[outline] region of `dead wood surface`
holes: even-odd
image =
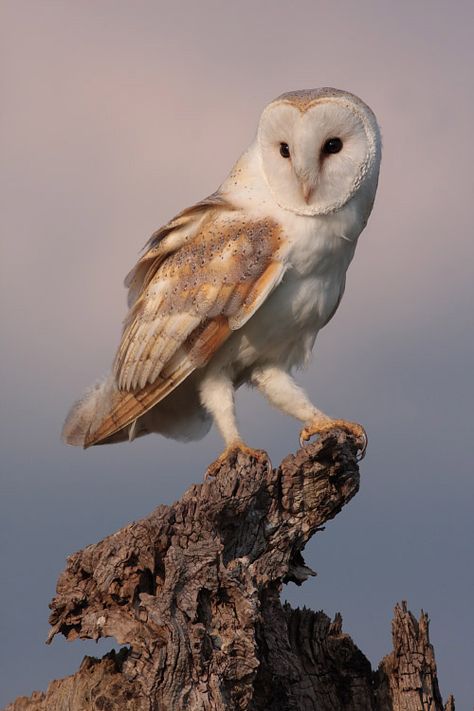
[[[72,555],[58,582],[56,595],[51,604],[51,639],[60,632],[68,639],[110,637],[127,646],[98,660],[86,656],[77,674],[51,683],[46,692],[19,698],[4,711],[83,711],[87,710],[182,711],[339,711],[443,711],[438,685],[433,650],[429,642],[427,617],[423,614],[418,623],[404,605],[396,607],[393,625],[394,651],[384,659],[375,674],[366,658],[343,631],[340,614],[332,621],[322,612],[294,609],[279,602],[283,582],[303,583],[312,572],[301,557],[306,542],[358,492],[359,482],[356,443],[342,431],[334,431],[286,458],[276,470],[268,471],[265,464],[242,454],[223,463],[217,475],[189,488],[176,504],[159,507],[147,517]],[[454,711],[452,698],[445,708]]]
[[[407,608],[407,603],[403,602],[395,606],[392,628],[393,651],[381,661],[376,677],[377,691],[377,710],[384,711],[395,709],[406,711],[421,709],[428,711],[455,711],[454,699],[451,695],[444,707],[438,683],[434,650],[429,638],[429,619],[427,614],[422,611],[418,621]]]

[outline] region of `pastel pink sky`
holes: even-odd
[[[474,6],[469,2],[340,2],[300,1],[180,2],[105,0],[4,0],[0,4],[0,128],[1,184],[2,440],[4,552],[10,576],[2,590],[2,609],[12,611],[2,623],[3,639],[9,638],[1,703],[74,670],[87,644],[44,646],[48,602],[66,555],[148,512],[153,505],[175,499],[217,453],[221,443],[215,434],[198,444],[185,446],[157,438],[84,452],[64,447],[58,439],[62,420],[71,402],[111,364],[126,308],[122,280],[151,232],[178,211],[215,190],[253,137],[261,110],[272,98],[289,89],[334,86],[355,92],[373,108],[381,125],[384,144],[381,179],[373,214],[359,244],[340,311],[318,338],[313,364],[300,378],[314,400],[330,413],[365,423],[371,443],[357,500],[305,552],[320,575],[300,589],[289,587],[283,592],[292,602],[344,613],[345,628],[374,663],[388,650],[391,608],[402,597],[418,612],[422,606],[430,612],[443,694],[456,693],[461,710],[474,698],[467,658],[472,652],[472,504],[474,485],[468,445],[472,438],[473,173],[474,55],[472,36]],[[250,444],[268,449],[274,462],[297,446],[297,424],[275,413],[253,393],[242,393],[238,399],[240,418]],[[30,588],[32,576],[37,580],[37,595]],[[17,671],[27,663],[32,672]]]

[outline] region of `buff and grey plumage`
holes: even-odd
[[[140,260],[127,277],[129,311],[111,374],[105,381],[94,386],[73,406],[64,425],[63,436],[67,443],[85,446],[127,440],[153,432],[183,440],[202,438],[215,420],[228,448],[245,448],[237,428],[234,405],[234,390],[245,382],[258,388],[272,404],[303,422],[302,439],[337,424],[361,435],[361,427],[333,420],[317,409],[292,379],[291,370],[306,363],[319,330],[331,319],[343,296],[346,273],[358,240],[370,214],[376,193],[381,153],[380,134],[374,114],[360,99],[346,92],[329,88],[283,94],[267,106],[261,117],[256,138],[216,193],[182,212],[152,236]]]

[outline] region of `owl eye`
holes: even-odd
[[[287,143],[282,142],[281,144],[280,142],[280,155],[285,158],[289,158],[290,156],[290,151],[289,147]]]
[[[322,151],[325,154],[334,154],[340,152],[343,146],[343,143],[341,139],[337,137],[334,137],[327,140],[324,145]]]

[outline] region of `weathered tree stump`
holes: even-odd
[[[455,711],[454,698],[450,696],[444,708],[438,683],[434,651],[429,639],[429,618],[422,610],[419,622],[408,609],[405,601],[395,606],[392,628],[393,651],[381,661],[376,677],[377,697],[377,711],[392,711],[392,709],[402,709],[408,711],[419,709],[433,711],[443,708],[447,711]]]
[[[111,637],[128,646],[99,660],[86,657],[76,675],[51,683],[47,692],[17,699],[5,711],[77,711],[92,710],[177,711],[335,711],[442,710],[433,651],[429,641],[426,614],[417,622],[404,606],[396,608],[393,631],[394,651],[384,659],[377,673],[343,630],[340,614],[332,622],[324,613],[292,608],[279,602],[282,583],[290,581],[300,584],[314,573],[307,567],[301,554],[307,541],[355,495],[360,484],[355,442],[343,432],[334,431],[285,459],[278,468],[270,472],[262,464],[241,454],[223,464],[216,476],[190,488],[175,505],[158,507],[152,514],[70,557],[52,602],[50,641],[59,632],[69,639]],[[454,710],[452,699],[445,708]]]

